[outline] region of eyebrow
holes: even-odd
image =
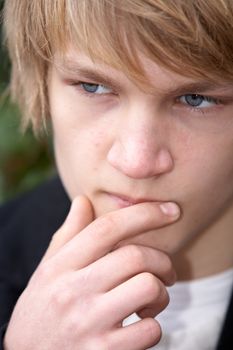
[[[106,86],[110,87],[116,90],[122,89],[123,88],[123,84],[121,84],[116,78],[115,80],[113,76],[106,74],[103,70],[104,68],[101,69],[97,67],[91,67],[85,66],[85,65],[75,61],[75,62],[68,60],[67,60],[60,66],[58,66],[58,69],[63,72],[70,74],[80,76],[82,80],[83,79],[87,79],[87,80],[102,84]]]
[[[180,95],[187,93],[198,94],[213,93],[222,94],[231,92],[232,95],[233,93],[233,83],[229,82],[221,83],[218,84],[210,81],[197,81],[193,82],[190,82],[184,83],[176,87],[172,88],[168,91],[168,94],[175,95],[179,96]]]
[[[229,93],[233,94],[233,82],[216,83],[211,81],[203,80],[187,82],[176,82],[177,86],[171,86],[165,89],[149,84],[150,86],[148,89],[150,94],[168,96],[179,96],[190,93],[195,94],[216,93],[220,95],[225,93]],[[113,77],[114,73],[113,74],[110,70],[108,75],[102,70],[105,68],[99,68],[95,66],[91,67],[80,62],[67,59],[60,65],[58,65],[58,69],[66,73],[79,76],[83,79],[87,79],[87,81],[94,82],[104,85],[111,88],[116,91],[124,89],[123,83]]]

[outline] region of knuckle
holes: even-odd
[[[150,225],[157,225],[159,228],[164,222],[164,216],[158,208],[158,207],[153,206],[153,207],[150,205],[146,205],[148,206],[142,207],[143,211],[142,211],[145,222],[146,222]]]
[[[87,297],[92,294],[94,293],[93,286],[93,281],[96,281],[96,269],[92,266],[94,265],[89,265],[84,268],[78,271],[78,273],[76,277],[75,285],[80,286],[82,286],[82,291],[79,291],[79,294],[85,294],[86,296]]]
[[[176,279],[176,274],[171,258],[165,253],[161,251],[157,250],[156,253],[156,255],[153,255],[156,257],[156,261],[159,271],[159,275],[164,284],[168,286],[173,285]]]
[[[148,318],[144,324],[144,335],[145,333],[148,340],[151,344],[151,346],[157,344],[159,341],[161,337],[161,328],[158,322],[152,318]]]
[[[161,303],[162,307],[162,309],[165,309],[168,305],[170,301],[170,298],[168,293],[166,291],[163,296],[163,302]]]
[[[166,278],[166,284],[171,285],[169,284],[173,284],[176,278],[176,274],[171,260],[169,256],[165,254],[164,255],[163,264],[164,274]]]
[[[172,262],[169,256],[166,254],[162,252],[160,252],[161,254],[160,260],[161,259],[165,270],[168,271],[172,270],[173,268]]]
[[[64,317],[63,318],[63,324],[62,331],[65,336],[69,338],[70,343],[76,344],[75,343],[79,340],[76,338],[84,336],[87,332],[87,326],[85,322],[80,322],[80,319],[79,319],[77,314],[70,312]]]
[[[52,305],[56,308],[61,309],[67,308],[69,305],[73,304],[76,297],[75,290],[73,284],[73,279],[68,275],[61,277],[51,284],[49,292],[50,301]]]
[[[37,279],[41,280],[42,281],[47,281],[51,280],[51,279],[54,274],[54,267],[51,263],[47,261],[47,262],[40,264],[36,271],[36,275]]]
[[[161,312],[163,310],[168,306],[169,302],[169,295],[165,287],[161,285],[161,291],[160,293],[154,301],[154,305],[155,304],[157,308],[157,312]]]
[[[122,248],[123,251],[126,256],[126,258],[127,262],[137,268],[137,270],[143,270],[145,266],[145,256],[143,248],[132,244],[133,245],[129,245]]]
[[[72,304],[74,297],[73,293],[71,289],[64,286],[65,285],[60,286],[54,286],[53,287],[50,291],[50,296],[51,306],[52,304],[54,308],[62,309],[66,308],[71,304]]]
[[[146,272],[147,273],[143,273],[143,286],[144,292],[150,300],[157,298],[163,293],[163,290],[162,285],[156,277],[150,273]]]

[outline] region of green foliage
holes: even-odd
[[[48,177],[53,174],[54,170],[52,152],[50,151],[49,142],[45,139],[40,141],[36,140],[32,132],[29,131],[23,135],[23,134],[19,132],[19,111],[9,103],[7,101],[0,110],[0,201],[5,200],[21,192],[31,189]]]
[[[21,192],[26,191],[31,189],[48,177],[52,175],[54,172],[53,158],[49,139],[36,140],[31,130],[30,130],[23,135],[19,130],[20,120],[20,114],[16,107],[11,104],[8,98],[2,98],[9,82],[10,70],[10,64],[4,45],[0,45],[0,131],[0,202],[1,202]],[[0,10],[2,9],[4,1],[0,0]],[[1,38],[0,42],[3,43]]]

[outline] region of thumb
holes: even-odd
[[[58,230],[53,236],[49,246],[42,260],[46,260],[58,252],[60,248],[61,248],[69,241],[75,236],[83,229],[94,220],[94,216],[92,204],[88,198],[84,196],[77,196],[73,201],[70,210],[66,219],[62,226]]]

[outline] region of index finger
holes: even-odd
[[[98,218],[86,227],[62,248],[58,254],[54,258],[56,261],[56,265],[65,270],[70,269],[80,269],[92,263],[112,250],[120,241],[140,234],[147,231],[165,226],[179,218],[179,207],[174,203],[151,203],[141,203],[125,208],[113,211]]]
[[[174,221],[179,217],[180,212],[178,206],[174,203],[142,203],[138,204],[111,212],[100,217],[91,223],[86,227],[63,247],[54,258],[56,259],[56,267],[62,270],[73,269],[80,269],[92,263],[112,250],[121,240],[135,236],[147,231],[165,226]],[[165,210],[165,204],[169,205],[166,208],[170,208],[169,213]]]

